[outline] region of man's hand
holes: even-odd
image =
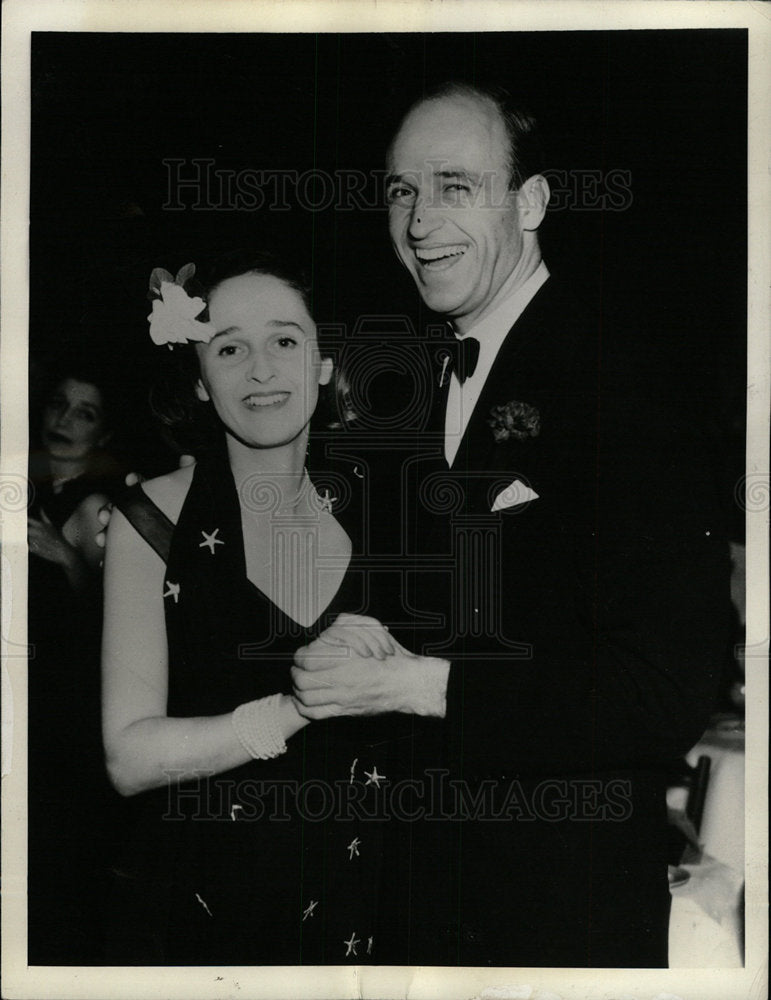
[[[97,516],[102,528],[95,536],[96,544],[101,548],[105,548],[106,544],[106,533],[111,518],[113,505],[112,503],[108,503],[99,509]]]
[[[397,712],[443,717],[446,710],[446,692],[450,663],[439,658],[415,656],[393,640],[394,652],[381,660],[372,655],[364,656],[347,646],[332,646],[321,637],[296,651],[292,676],[297,709],[306,718],[315,720],[344,715],[369,715]]]
[[[113,505],[111,502],[104,505],[99,511],[97,515],[99,522],[102,526],[102,530],[97,533],[95,537],[96,544],[101,548],[105,548],[107,531],[112,513]],[[126,476],[124,481],[126,487],[130,487],[134,485],[145,481],[145,477],[139,473],[129,472]]]
[[[389,634],[387,627],[382,625],[377,619],[366,616],[344,613],[338,615],[332,625],[320,634],[319,639],[332,646],[347,647],[364,658],[373,657],[382,660],[396,651],[398,645]]]
[[[95,537],[95,541],[100,548],[105,548],[107,531],[112,514],[113,504],[108,502],[98,513],[98,518],[103,529]],[[124,481],[126,487],[130,487],[134,485],[145,481],[146,477],[140,473],[130,472],[126,476]],[[196,460],[194,456],[186,454],[182,454],[179,458],[178,468],[183,468],[195,464]]]

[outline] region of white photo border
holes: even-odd
[[[627,0],[588,3],[583,0],[376,0],[245,0],[7,0],[2,6],[2,337],[0,341],[2,423],[0,485],[4,492],[26,479],[30,70],[30,36],[33,31],[253,32],[478,31],[539,31],[707,28],[747,28],[749,36],[749,220],[747,473],[759,477],[768,498],[769,322],[769,118],[771,18],[766,4]],[[768,502],[747,517],[747,644],[754,654],[747,659],[747,920],[745,969],[733,970],[455,969],[342,968],[241,968],[31,968],[26,965],[26,660],[20,652],[26,639],[26,508],[2,510],[3,625],[2,632],[3,718],[2,875],[3,995],[7,997],[223,998],[235,996],[283,998],[391,997],[430,998],[507,997],[525,1000],[633,1000],[718,1000],[766,996],[767,912],[768,518]]]

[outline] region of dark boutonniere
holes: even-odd
[[[538,409],[526,403],[513,400],[510,402],[492,407],[490,411],[491,417],[487,422],[492,429],[495,441],[499,443],[513,438],[518,441],[524,441],[532,437],[537,437],[540,432],[540,414]]]

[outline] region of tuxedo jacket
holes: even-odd
[[[663,395],[644,342],[629,326],[586,311],[553,277],[539,291],[503,341],[450,469],[443,456],[446,386],[440,386],[442,342],[428,342],[421,354],[428,398],[422,423],[394,467],[381,462],[381,518],[386,504],[399,514],[388,519],[406,572],[389,613],[392,626],[406,647],[450,661],[446,716],[441,720],[411,719],[394,772],[422,785],[424,813],[392,822],[396,911],[387,917],[394,960],[411,964],[656,966],[665,964],[668,914],[665,789],[666,769],[698,740],[710,715],[727,647],[728,549],[713,460],[703,422]]]

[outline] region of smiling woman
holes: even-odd
[[[229,433],[248,447],[304,446],[305,432],[317,403],[319,386],[328,385],[332,375],[332,359],[320,357],[316,336],[316,328],[301,297],[273,275],[249,273],[229,279],[216,289],[210,297],[208,309],[210,321],[216,331],[210,342],[197,348],[202,375],[197,385],[197,396],[204,402],[212,401],[216,412]]]
[[[232,431],[225,416],[228,394],[226,390],[212,402],[206,379],[221,379],[223,384],[247,363],[256,368],[256,378],[244,383],[251,391],[237,396],[232,414],[238,420],[243,418],[242,408],[284,410],[272,396],[281,377],[303,382],[290,407],[304,429],[313,415],[316,428],[338,429],[355,421],[346,374],[332,365],[325,329],[318,331],[311,316],[310,295],[302,271],[269,253],[240,251],[218,258],[184,283],[193,301],[199,304],[195,330],[186,329],[187,340],[175,343],[177,334],[154,334],[151,321],[151,334],[156,343],[174,342],[174,349],[158,358],[158,370],[151,393],[151,407],[180,450],[198,455],[217,446],[223,427]],[[255,305],[260,306],[261,327],[254,329],[254,316],[248,316]],[[319,377],[308,379],[307,366],[320,363]],[[276,363],[277,369],[261,375],[260,365]],[[282,412],[280,424],[288,428],[291,423]],[[288,386],[283,386],[282,398],[289,399]],[[223,423],[213,420],[213,410]],[[207,303],[216,294],[216,303]]]
[[[380,729],[348,718],[313,722],[299,712],[292,691],[292,656],[334,622],[375,671],[396,645],[378,621],[364,616],[372,596],[360,564],[362,541],[355,489],[358,479],[306,467],[310,428],[321,395],[333,387],[333,361],[318,337],[302,275],[266,255],[226,257],[196,276],[190,264],[176,276],[154,271],[153,339],[173,341],[172,362],[180,364],[176,380],[166,379],[166,403],[156,394],[156,408],[171,428],[195,424],[199,430],[196,464],[143,484],[116,505],[107,545],[103,658],[103,730],[108,770],[116,790],[137,801],[137,823],[116,866],[108,960],[115,964],[292,964],[376,960],[376,907],[381,862],[379,823],[368,825],[364,852],[351,816],[336,824],[335,797],[350,788],[358,759],[369,760]],[[376,811],[380,785],[356,782],[369,812]],[[189,343],[180,343],[181,317]]]

